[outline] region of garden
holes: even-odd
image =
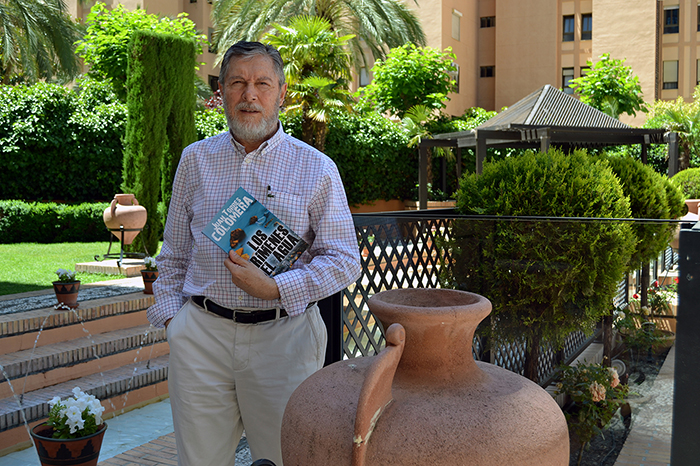
[[[455,199],[457,216],[445,229],[449,234],[434,243],[441,261],[439,286],[481,293],[494,303],[492,315],[478,330],[488,348],[511,345],[522,347],[521,374],[542,384],[541,361],[550,353],[562,352],[571,334],[597,335],[603,346],[602,363],[562,364],[550,375],[562,400],[571,435],[571,464],[608,464],[629,431],[630,402],[651,384],[672,342],[677,281],[650,280],[649,267],[667,248],[677,230],[674,221],[687,213],[685,199],[700,199],[700,131],[691,124],[700,114],[700,93],[693,102],[655,102],[646,125],[676,131],[681,135],[680,172],[670,180],[663,174],[668,164],[663,147],[651,148],[648,165],[642,164],[638,148],[631,147],[539,153],[490,149],[482,174],[473,174],[473,154],[463,157],[462,178],[455,178],[455,154],[436,148],[431,154],[429,182],[434,199]],[[77,52],[91,70],[68,86],[18,73],[15,85],[0,85],[0,262],[0,296],[50,288],[58,272],[106,251],[110,234],[101,217],[115,193],[133,193],[148,210],[149,219],[142,236],[146,250],[157,253],[168,208],[171,184],[182,147],[228,129],[220,97],[196,79],[196,56],[207,43],[185,16],[167,20],[120,8],[110,11],[98,3],[92,10]],[[472,129],[496,114],[479,108],[466,109],[461,116],[444,114],[445,101],[454,89],[452,53],[400,43],[374,64],[372,83],[355,94],[350,92],[351,69],[359,58],[351,52],[355,34],[336,35],[330,22],[316,17],[294,17],[257,37],[278,47],[286,63],[289,96],[279,120],[287,132],[322,150],[337,163],[351,207],[380,201],[416,199],[418,142],[431,135]],[[592,66],[592,72],[573,85],[590,104],[615,114],[644,110],[641,98],[623,108],[595,98],[595,85],[608,73],[631,70],[609,57]],[[63,278],[89,283],[117,278],[111,275],[67,272]],[[294,53],[310,43],[318,46],[313,54]],[[621,281],[625,281],[624,299],[618,300]],[[113,27],[126,34],[112,35]]]

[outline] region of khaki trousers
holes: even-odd
[[[284,409],[292,393],[303,380],[322,367],[327,343],[327,334],[317,306],[309,307],[302,316],[284,318],[259,324],[239,324],[211,313],[188,301],[167,326],[167,336],[170,348],[169,373],[169,390],[180,466],[231,466],[235,464],[235,450],[245,429],[253,460],[266,458],[282,466],[281,447],[281,426]]]

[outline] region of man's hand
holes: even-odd
[[[274,279],[268,276],[254,265],[248,260],[241,257],[232,250],[231,250],[224,264],[231,274],[233,283],[251,296],[266,300],[272,300],[280,298],[279,290]]]

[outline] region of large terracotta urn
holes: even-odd
[[[146,223],[147,219],[147,212],[145,207],[139,205],[138,201],[133,194],[115,194],[110,206],[103,212],[103,219],[107,228],[111,230],[112,234],[121,240],[122,233],[120,229],[123,225],[124,231],[124,244],[131,244],[140,231]]]
[[[339,361],[317,372],[300,385],[290,399],[284,414],[282,429],[282,450],[284,466],[438,466],[480,465],[487,466],[565,466],[569,464],[568,428],[563,413],[552,397],[538,385],[519,375],[491,364],[475,361],[472,355],[472,340],[477,324],[491,312],[491,303],[478,294],[446,289],[403,289],[382,292],[369,299],[369,308],[386,329],[387,347],[376,356]]]

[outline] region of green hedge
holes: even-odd
[[[700,168],[689,168],[678,173],[671,178],[671,182],[681,190],[687,199],[700,199]]]
[[[110,234],[103,222],[103,211],[111,204],[105,203],[63,204],[51,203],[27,202],[16,200],[0,200],[0,244],[25,242],[48,243],[71,242],[92,242],[109,240]]]
[[[361,114],[357,113],[351,114],[336,112],[329,123],[325,153],[335,161],[344,184],[349,204],[358,205],[377,200],[408,199],[418,179],[418,171],[417,150],[408,147],[408,137],[402,130],[400,126],[391,122],[376,112]],[[301,138],[301,120],[282,115],[282,119],[285,130],[296,137]]]
[[[108,85],[91,80],[80,80],[76,92],[56,84],[40,83],[30,86],[0,86],[0,167],[0,199],[62,200],[67,201],[90,201],[111,199],[121,183],[122,139],[126,117],[126,107],[118,101]]]

